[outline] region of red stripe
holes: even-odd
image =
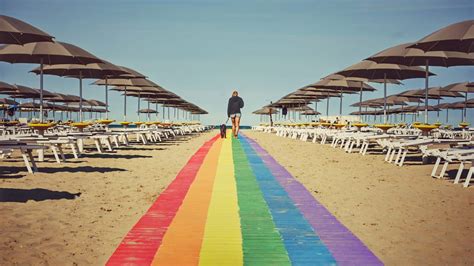
[[[150,265],[158,248],[161,245],[164,234],[182,203],[190,187],[193,182],[202,163],[213,143],[217,140],[218,136],[216,136],[205,143],[190,159],[176,177],[174,181],[162,192],[150,208],[124,238],[115,251],[109,259],[106,265]]]

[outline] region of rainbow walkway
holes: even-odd
[[[201,147],[157,200],[125,237],[108,261],[108,265],[363,265],[383,265],[380,261],[367,247],[332,215],[296,180],[261,147],[254,141],[244,136],[237,139],[221,139],[216,136]]]

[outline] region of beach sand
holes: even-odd
[[[330,146],[279,137],[273,134],[249,131],[245,131],[246,136],[252,137],[296,178],[309,189],[316,198],[334,215],[369,247],[387,265],[474,265],[473,251],[474,247],[474,187],[464,188],[460,185],[454,185],[452,181],[435,179],[430,177],[433,165],[423,165],[419,162],[408,159],[407,165],[400,167],[384,162],[383,155],[371,155],[347,154],[343,150],[331,148]]]
[[[100,155],[92,151],[76,162],[72,159],[66,164],[58,164],[51,159],[38,165],[41,172],[29,176],[17,155],[14,160],[0,161],[1,168],[8,167],[0,173],[0,265],[103,265],[126,234],[151,205],[159,193],[164,190],[199,147],[218,132],[209,132],[197,136],[181,138],[156,145],[136,145],[121,148],[115,153],[107,153]]]
[[[76,162],[59,165],[51,160],[40,164],[42,173],[27,176],[21,161],[9,162],[1,161],[2,167],[6,164],[13,173],[0,172],[0,216],[0,265],[36,265],[40,264],[59,265],[67,264],[94,265],[104,264],[125,235],[146,211],[157,196],[174,178],[190,157],[206,141],[218,132],[214,131],[186,140],[172,141],[157,145],[139,145],[120,149],[117,153],[98,155],[93,151]],[[474,186],[466,189],[445,180],[432,179],[429,175],[433,166],[410,162],[407,166],[399,167],[384,162],[381,155],[346,154],[341,150],[324,145],[309,143],[278,137],[272,134],[244,131],[248,136],[254,138],[280,163],[308,188],[319,201],[367,245],[381,259],[388,265],[453,265],[474,264],[473,250]]]

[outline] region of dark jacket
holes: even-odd
[[[243,99],[238,96],[233,96],[229,99],[228,104],[227,113],[229,118],[231,114],[241,113],[241,111],[240,109],[244,107],[244,103]]]

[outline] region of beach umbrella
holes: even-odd
[[[152,87],[148,86],[141,86],[143,87],[133,86],[129,87],[125,86],[117,86],[113,88],[112,89],[112,90],[124,92],[125,97],[126,96],[133,96],[138,98],[137,102],[138,106],[137,109],[138,119],[140,120],[140,114],[138,110],[140,110],[140,105],[141,99],[142,97],[151,96],[155,96],[162,95],[163,97],[169,95],[174,95],[160,86],[156,84]]]
[[[440,66],[445,67],[474,65],[474,55],[457,52],[443,51],[425,52],[419,49],[409,48],[414,43],[405,43],[384,50],[366,59],[379,63],[399,64],[409,66],[425,66],[425,106],[427,109],[428,103],[429,75],[428,76],[430,66]],[[428,123],[428,110],[425,111],[425,123]]]
[[[79,103],[81,100],[81,98],[77,96],[73,95],[69,95],[58,93],[54,93],[55,96],[47,99],[48,101],[54,103],[52,104],[59,103],[66,103],[66,106],[64,106],[64,110],[60,110],[63,111],[70,111],[68,112],[75,111],[75,110],[71,110],[67,105],[71,103]],[[61,113],[61,120],[63,120],[63,113]],[[53,110],[53,118],[55,115],[55,110]],[[77,109],[78,113],[79,111],[79,109]],[[85,101],[83,98],[82,101]]]
[[[465,122],[466,122],[466,118],[465,113],[467,113],[467,109],[474,108],[474,103],[467,101],[469,102],[463,101],[465,102],[458,102],[450,103],[448,106],[449,109],[453,109],[462,110],[462,121]]]
[[[454,51],[466,53],[470,53],[474,52],[474,20],[467,20],[461,22],[455,23],[445,27],[430,34],[419,40],[410,46],[410,48],[415,48],[420,49],[424,51]]]
[[[38,42],[52,42],[54,37],[43,31],[25,22],[9,16],[0,15],[0,44],[15,44],[22,45],[27,43]]]
[[[159,85],[145,78],[139,77],[134,77],[132,74],[132,77],[117,78],[109,79],[108,82],[109,85],[113,85],[119,87],[123,87],[124,89],[124,94],[123,92],[124,100],[124,120],[126,121],[127,117],[126,106],[126,102],[128,94],[127,91],[129,87],[152,87],[161,88]],[[104,85],[108,83],[106,81],[102,79],[95,82],[92,84],[99,85]]]
[[[314,110],[308,110],[301,112],[302,115],[309,116],[315,116],[320,114],[320,113]]]
[[[404,96],[408,98],[406,99],[413,99],[413,101],[420,99],[425,99],[426,102],[426,98],[431,99],[437,99],[438,103],[437,104],[439,105],[442,98],[448,97],[452,98],[453,97],[463,97],[463,95],[457,92],[450,91],[441,87],[432,87],[427,90],[423,89],[419,89],[409,90],[398,94],[398,96]],[[437,118],[439,121],[439,110],[437,113]]]
[[[453,92],[463,92],[465,95],[465,106],[463,114],[463,121],[466,122],[467,120],[468,99],[468,94],[474,92],[474,82],[462,82],[458,83],[455,83],[448,85],[443,88],[443,90],[445,90]]]
[[[15,90],[15,87],[12,85],[5,82],[0,81],[0,94],[6,94],[6,92],[10,92]]]
[[[336,73],[348,77],[355,77],[366,78],[374,80],[377,79],[381,79],[385,80],[390,79],[402,80],[416,78],[425,77],[425,70],[419,67],[412,67],[396,64],[379,64],[372,61],[364,60]],[[388,98],[387,97],[387,82],[384,82],[384,99]],[[387,121],[387,117],[388,116],[384,115],[384,123],[388,122]],[[384,104],[384,112],[386,112],[386,104]],[[429,72],[428,72],[428,75],[435,75]]]
[[[79,103],[80,99],[81,101],[80,97],[73,95],[69,95],[58,93],[54,93],[55,96],[48,99],[48,101],[54,102],[71,103]]]
[[[263,107],[259,109],[254,111],[255,112],[251,112],[254,114],[265,115],[273,114],[277,114],[278,112],[279,111],[275,108],[267,107]]]
[[[325,99],[329,99],[329,97],[340,97],[340,94],[338,93],[328,91],[326,92],[321,91],[305,90],[304,91],[304,88],[298,90],[283,97],[283,98],[294,99],[306,99],[315,103],[315,109],[317,112],[317,104],[320,100]],[[328,104],[327,106],[327,112],[328,110]]]
[[[375,88],[367,84],[362,81],[356,81],[348,79],[336,79],[336,77],[331,75],[315,83],[311,84],[302,89],[305,90],[311,90],[331,92],[339,92],[340,102],[339,115],[342,116],[342,103],[343,93],[354,93],[358,92],[362,93],[362,91],[375,91]],[[326,110],[326,114],[328,117],[329,107],[329,95],[327,98]]]
[[[146,92],[144,96],[142,93],[143,98],[147,101],[151,103],[160,104],[162,104],[162,110],[163,108],[162,114],[162,118],[165,119],[165,104],[174,104],[183,102],[183,100],[178,96],[173,93],[169,92],[165,94],[147,93]],[[129,95],[133,95],[138,96],[137,92],[133,92]],[[168,119],[169,117],[169,109],[168,111]]]
[[[147,104],[148,102],[148,108],[145,109],[141,109],[137,112],[142,113],[143,113],[147,114],[147,118],[149,122],[150,120],[150,114],[156,114],[160,113],[156,110],[150,109],[150,103],[148,100]]]
[[[44,65],[65,64],[77,64],[100,63],[103,61],[83,49],[68,43],[58,42],[36,42],[34,43],[30,43],[23,45],[15,45],[13,44],[0,47],[0,61],[4,61],[12,63],[33,63],[40,64],[40,106],[43,102],[43,69]],[[42,107],[40,107],[40,121],[43,122],[43,114],[41,111]]]
[[[93,63],[84,65],[80,64],[59,64],[47,66],[44,66],[43,70],[43,74],[60,76],[63,77],[71,77],[79,79],[79,95],[80,99],[79,104],[79,110],[80,122],[84,121],[83,120],[82,107],[83,106],[82,99],[82,79],[97,79],[111,77],[116,77],[125,74],[131,74],[121,67],[115,65],[106,61],[101,62],[103,63]],[[30,71],[37,74],[41,74],[41,69],[37,68]],[[106,102],[108,102],[107,95],[106,91]],[[109,107],[106,105],[106,109]]]
[[[11,99],[5,98],[0,98],[0,104],[5,105],[15,105],[19,103]]]
[[[359,102],[362,102],[363,98],[363,94],[364,82],[379,83],[402,85],[402,84],[399,80],[393,79],[372,79],[357,77],[346,77],[336,73],[334,73],[322,78],[325,79],[339,80],[344,79],[349,80],[353,82],[358,82],[360,83],[359,96]],[[359,107],[359,112],[362,112],[361,107]]]
[[[151,113],[149,114],[154,113],[158,113],[158,111],[152,109],[148,109],[148,108],[146,109],[141,109],[140,108],[139,113],[144,113],[148,114]]]
[[[268,115],[270,118],[271,124],[273,124],[272,118],[272,114],[278,114],[278,110],[275,108],[271,107],[267,105],[251,113],[261,115]]]

